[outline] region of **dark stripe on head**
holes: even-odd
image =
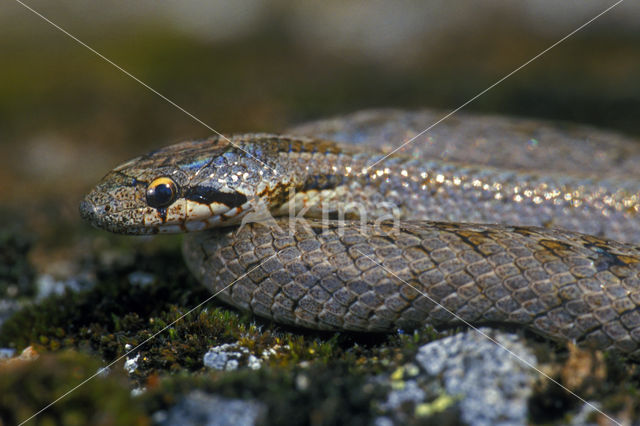
[[[189,200],[204,204],[210,204],[213,202],[221,203],[231,208],[238,207],[247,202],[247,197],[239,192],[234,192],[230,193],[226,192],[222,192],[207,186],[197,186],[188,188],[183,197]]]

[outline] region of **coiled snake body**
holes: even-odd
[[[112,170],[81,204],[81,214],[95,225],[116,232],[134,234],[193,231],[184,240],[184,256],[193,274],[226,302],[276,321],[319,329],[381,331],[424,324],[447,325],[461,322],[521,325],[554,340],[572,340],[640,358],[640,178],[635,166],[640,159],[640,144],[615,135],[580,127],[560,129],[540,122],[489,117],[461,116],[413,142],[404,151],[385,158],[383,151],[409,138],[439,117],[431,112],[373,111],[298,127],[290,133],[308,137],[255,134],[180,143],[134,159]],[[344,146],[329,140],[355,143]]]

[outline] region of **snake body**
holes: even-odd
[[[640,150],[633,141],[588,129],[562,130],[532,121],[468,117],[481,140],[465,141],[465,132],[455,122],[427,146],[445,144],[446,157],[432,155],[421,140],[400,155],[385,156],[384,143],[404,128],[404,140],[412,133],[410,123],[425,119],[429,112],[405,113],[382,111],[302,126],[294,133],[317,134],[323,138],[257,134],[183,142],[134,159],[112,170],[81,204],[81,215],[97,226],[119,233],[146,233],[209,230],[187,234],[183,256],[198,279],[227,302],[276,321],[319,329],[381,331],[423,324],[519,324],[554,340],[575,340],[640,358],[640,181],[632,161]],[[594,158],[591,171],[558,156],[574,150],[578,159]],[[512,155],[498,149],[499,161],[485,154],[510,140],[513,145]],[[341,145],[327,139],[361,141],[360,145]],[[480,164],[470,164],[475,152]],[[278,218],[288,214],[298,220]]]

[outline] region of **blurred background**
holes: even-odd
[[[279,131],[292,124],[372,107],[437,108],[446,112],[460,105],[614,3],[596,0],[531,0],[523,3],[506,0],[475,1],[348,1],[300,2],[292,0],[178,1],[95,2],[30,0],[26,3],[220,132]],[[51,248],[64,246],[91,231],[78,217],[77,204],[84,193],[113,166],[145,151],[185,139],[206,137],[212,132],[149,91],[13,0],[0,4],[0,183],[0,219],[4,226],[18,226],[38,238],[36,253],[51,255]],[[623,3],[464,109],[470,111],[544,118],[586,123],[638,136],[640,132],[640,3],[629,0]]]

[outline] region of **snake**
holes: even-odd
[[[184,233],[183,258],[196,278],[226,303],[283,324],[321,330],[384,332],[426,326],[486,325],[524,328],[551,340],[616,352],[635,361],[640,358],[640,146],[635,139],[585,126],[488,115],[460,114],[426,133],[421,130],[438,119],[438,111],[370,110],[296,126],[281,134],[253,133],[184,141],[137,157],[111,170],[80,202],[80,215],[96,227],[122,234]]]

